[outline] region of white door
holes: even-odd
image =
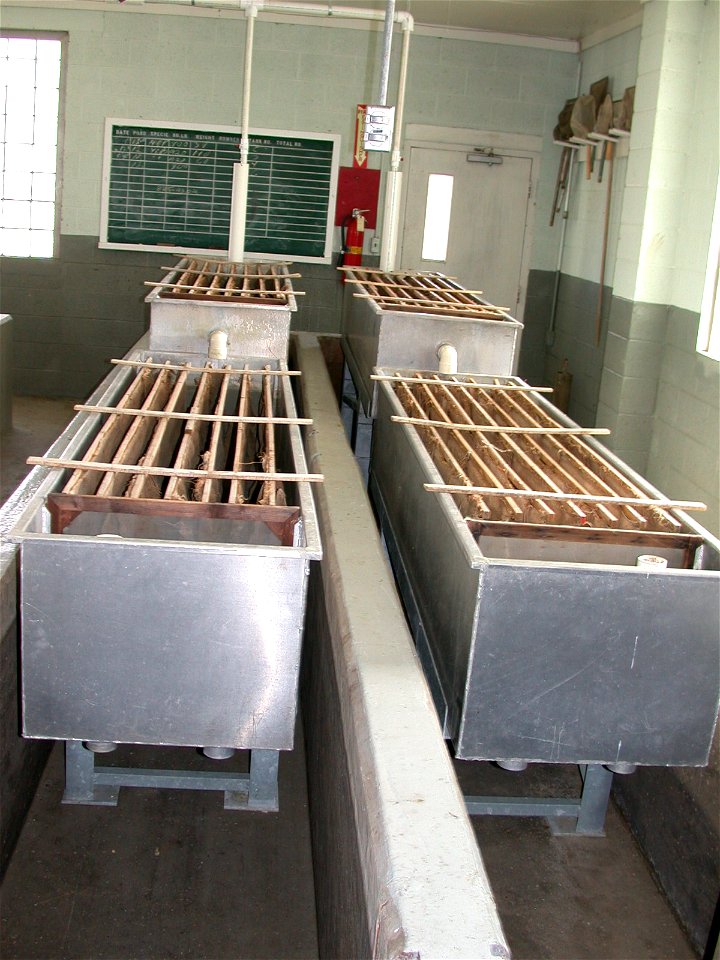
[[[401,236],[400,262],[403,269],[434,271],[457,277],[466,289],[483,291],[483,297],[517,316],[522,281],[523,255],[529,239],[526,229],[531,188],[532,160],[528,157],[503,156],[501,165],[467,161],[472,148],[440,148],[410,147],[404,224]],[[423,250],[428,189],[433,174],[453,178],[443,181],[445,188],[451,187],[452,191],[446,253]],[[436,259],[423,258],[423,251]],[[442,221],[438,229],[442,235]]]

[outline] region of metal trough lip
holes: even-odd
[[[404,590],[409,588],[427,639],[420,653],[434,689],[442,691],[439,706],[447,734],[461,759],[519,758],[535,762],[688,765],[706,764],[718,712],[717,639],[719,632],[717,597],[720,584],[720,542],[683,510],[671,508],[665,512],[683,529],[669,540],[649,528],[647,536],[667,545],[650,551],[638,545],[635,533],[595,537],[597,526],[583,543],[583,528],[566,538],[561,525],[545,543],[519,533],[483,535],[481,520],[472,531],[452,493],[425,491],[424,487],[442,477],[415,425],[390,421],[405,411],[389,382],[380,380],[371,464],[371,487],[399,561]],[[590,435],[582,441],[641,492],[640,499],[662,499],[658,491]],[[638,553],[665,553],[669,568],[650,572],[635,566]],[[569,429],[578,427],[537,393],[528,393],[535,404]],[[419,370],[378,369],[379,376],[425,376]],[[507,378],[506,383],[521,385],[519,378]]]
[[[263,366],[252,389],[256,398],[272,380],[279,412],[290,414],[278,434],[278,464],[293,464],[287,507],[213,504],[193,518],[192,500],[160,511],[154,520],[152,507],[104,512],[113,499],[99,497],[90,512],[51,517],[47,503],[77,470],[40,467],[7,540],[20,544],[21,574],[23,735],[34,738],[188,746],[218,745],[256,751],[293,748],[299,664],[309,566],[323,554],[300,429],[284,361],[263,358],[247,367]],[[91,406],[113,406],[150,357],[148,334],[124,358],[131,366],[118,366],[91,396]],[[84,411],[74,419],[56,458],[73,463],[95,444],[104,415]],[[203,362],[187,354],[151,352],[154,358],[195,365]],[[107,518],[120,526],[121,534],[98,535]],[[288,518],[280,541],[270,521],[280,515]],[[286,476],[261,469],[254,489],[265,490],[264,476]],[[116,418],[141,422],[117,407]],[[237,403],[226,374],[228,403]],[[229,357],[230,367],[253,358]],[[179,451],[187,429],[175,443]]]

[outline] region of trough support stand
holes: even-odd
[[[66,804],[117,806],[120,787],[202,790],[219,791],[224,793],[224,808],[230,810],[246,810],[262,812],[276,812],[278,808],[278,782],[279,750],[250,750],[250,774],[202,771],[126,768],[95,764],[95,754],[87,749],[81,741],[72,740],[65,743],[65,762],[66,782],[62,802]]]
[[[614,774],[600,763],[578,765],[583,782],[580,799],[566,798],[466,796],[465,801],[469,815],[522,816],[545,817],[554,836],[569,836],[603,837],[606,812]],[[447,723],[447,707],[415,597],[396,542],[380,492],[371,473],[369,487],[371,499],[388,552],[424,671],[442,724]]]
[[[545,817],[554,835],[563,836],[603,837],[606,812],[613,778],[613,773],[600,764],[580,765],[580,770],[583,781],[582,793],[579,799],[567,798],[470,796],[464,797],[469,815],[522,816],[532,816]]]

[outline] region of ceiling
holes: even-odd
[[[641,11],[643,0],[396,0],[396,9],[409,11],[417,23],[462,29],[471,29],[573,40],[581,40],[597,31],[611,26]],[[333,6],[369,6],[383,9],[387,6],[385,0],[333,0]]]

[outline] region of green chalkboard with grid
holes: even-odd
[[[111,122],[106,139],[106,159],[103,242],[110,245],[225,251],[228,247],[233,164],[240,161],[240,133],[141,125]],[[329,216],[334,212],[334,188],[336,172],[336,139],[264,133],[250,134],[249,160],[250,166],[245,248],[248,253],[293,257],[324,258],[330,255],[327,249]]]

